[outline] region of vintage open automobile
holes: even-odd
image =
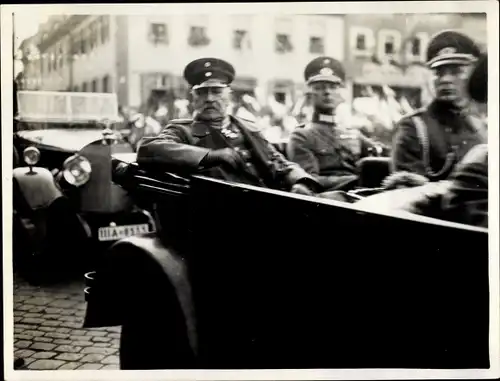
[[[123,239],[112,246],[93,271],[86,274],[87,307],[84,327],[121,326],[120,369],[279,369],[372,368],[489,368],[489,308],[488,233],[486,229],[403,213],[389,213],[366,211],[356,205],[227,182],[196,175],[184,176],[142,168],[136,163],[134,154],[116,154],[113,161],[114,181],[128,191],[132,198],[153,200],[158,232]]]
[[[14,261],[16,268],[32,281],[48,280],[67,271],[70,267],[79,271],[92,263],[106,248],[119,239],[136,234],[155,231],[154,221],[148,211],[135,203],[124,190],[111,181],[111,154],[133,152],[132,148],[114,128],[113,123],[118,122],[116,94],[19,91],[17,95],[18,109],[14,131],[14,149],[17,160],[13,168],[14,222]]]

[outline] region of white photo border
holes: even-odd
[[[2,117],[2,134],[3,260],[4,320],[4,372],[6,380],[83,380],[88,381],[118,379],[122,381],[131,380],[233,380],[362,379],[372,380],[383,379],[475,379],[498,378],[500,369],[499,270],[499,183],[499,143],[498,86],[499,6],[497,1],[393,1],[297,3],[208,3],[186,4],[68,4],[33,5],[2,5],[1,9]],[[50,14],[131,14],[140,15],[164,13],[173,14],[201,14],[205,13],[242,14],[268,13],[293,14],[339,14],[356,13],[360,14],[405,13],[450,13],[487,12],[489,77],[488,90],[489,107],[488,114],[489,136],[489,229],[490,250],[489,254],[490,272],[490,369],[450,370],[403,369],[328,369],[306,370],[204,370],[118,371],[13,371],[13,323],[12,222],[12,122],[13,100],[12,13],[26,11]]]

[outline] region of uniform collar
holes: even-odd
[[[457,131],[463,128],[467,128],[472,131],[480,133],[481,127],[484,123],[473,109],[471,103],[467,103],[462,107],[456,107],[448,103],[435,100],[430,104],[430,110],[441,123],[446,124],[454,131]]]
[[[334,126],[335,124],[335,118],[333,112],[334,111],[329,112],[321,110],[315,109],[312,116],[312,120],[310,120],[314,123],[317,123],[329,125]]]
[[[216,129],[220,129],[228,126],[231,122],[230,116],[227,116],[224,120],[218,121],[214,121],[202,120],[195,117],[191,127],[191,131],[193,136],[202,137],[207,135],[210,133],[209,126]]]

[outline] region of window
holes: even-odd
[[[148,36],[150,41],[151,41],[155,44],[161,43],[162,44],[167,44],[168,42],[167,26],[163,23],[151,23],[150,26],[149,36]]]
[[[98,92],[98,87],[97,80],[93,80],[92,83],[91,87],[91,91],[95,93],[96,92]]]
[[[411,54],[413,56],[420,56],[421,54],[421,41],[417,37],[413,37],[411,40],[410,44]]]
[[[288,34],[284,34],[278,33],[277,35],[276,33],[275,48],[276,52],[281,53],[287,53],[293,51],[293,47],[290,40],[291,40],[289,35]]]
[[[385,41],[384,46],[384,53],[387,55],[391,55],[395,54],[395,41],[393,36],[388,36]]]
[[[85,81],[82,85],[82,92],[87,92],[87,84]]]
[[[352,27],[349,32],[350,34],[350,47],[353,55],[358,57],[361,56],[366,57],[372,55],[375,45],[375,38],[374,33],[371,29],[362,27]]]
[[[108,93],[109,91],[110,93],[109,82],[109,76],[107,75],[103,78],[102,83],[102,92]]]
[[[285,104],[286,100],[286,93],[284,92],[275,92],[274,95],[275,100],[280,103]]]
[[[356,50],[358,50],[365,51],[367,48],[366,40],[366,36],[362,34],[360,34],[356,36]]]
[[[311,37],[310,40],[309,49],[310,53],[317,54],[324,54],[324,45],[323,38],[319,37]]]
[[[209,38],[207,35],[206,27],[198,26],[191,26],[188,40],[188,44],[195,47],[200,46],[205,46],[209,44],[210,42]]]
[[[234,30],[233,33],[233,47],[235,50],[239,50],[250,49],[251,47],[249,36],[249,33],[245,30],[240,30]]]
[[[252,24],[255,17],[251,15],[247,15],[242,14],[238,15],[232,15],[231,18],[232,42],[232,46],[234,50],[244,51],[251,49],[250,31],[252,28]]]
[[[401,39],[402,37],[400,32],[396,30],[379,30],[378,52],[378,56],[377,58],[383,61],[389,59],[397,59],[400,52],[401,45],[402,41]]]
[[[421,32],[414,35],[409,38],[408,37],[406,49],[407,56],[410,61],[419,61],[421,62],[425,61],[425,55],[428,41],[429,37],[427,33]]]

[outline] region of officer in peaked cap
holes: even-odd
[[[386,192],[366,198],[357,204],[360,208],[378,212],[390,209],[404,211],[455,222],[488,228],[488,144],[478,144],[469,150],[462,160],[456,165],[453,171],[447,179],[438,183],[426,181],[418,186]],[[487,55],[482,53],[468,81],[468,91],[471,98],[482,103],[486,102],[487,78]]]
[[[232,65],[224,60],[213,58],[201,58],[203,59],[198,59],[191,62],[187,65],[184,71],[184,77],[193,90],[210,87],[215,88],[224,88],[229,86],[235,78],[235,71]]]
[[[329,57],[319,57],[312,60],[306,67],[304,71],[304,77],[307,84],[310,85],[314,83],[323,82],[327,82],[337,84],[342,84],[345,80],[345,72],[342,64],[337,60],[333,58]]]
[[[343,65],[337,60],[331,57],[318,57],[311,61],[304,70],[304,78],[310,94],[313,107],[312,120],[304,125],[300,125],[292,132],[287,149],[288,155],[291,160],[297,163],[320,182],[323,192],[342,190],[348,190],[356,186],[358,181],[356,162],[363,157],[376,146],[374,142],[364,136],[360,132],[341,122],[342,118],[341,112],[345,104],[344,92],[345,72]]]
[[[451,30],[446,30],[435,35],[431,40],[427,49],[427,66],[432,69],[445,65],[468,65],[476,61],[480,54],[479,46],[469,37],[459,32]]]
[[[474,145],[487,142],[486,126],[480,116],[474,111],[467,91],[468,79],[480,53],[479,47],[471,38],[457,31],[447,30],[434,35],[428,46],[427,53],[427,66],[432,74],[432,83],[435,94],[434,99],[425,107],[402,118],[395,128],[395,135],[393,140],[392,161],[392,171],[397,172],[407,172],[421,175],[432,181],[439,181],[447,178],[453,170],[455,166],[467,153]]]
[[[223,60],[215,58],[202,58],[189,63],[184,70],[184,77],[191,87],[192,103],[194,111],[192,119],[178,119],[170,121],[157,137],[144,139],[138,150],[138,163],[145,165],[155,165],[173,171],[199,173],[224,180],[264,187],[277,188],[305,194],[313,194],[319,186],[315,179],[296,164],[289,161],[264,139],[254,123],[228,114],[231,96],[230,86],[235,76],[235,70],[231,64]]]

